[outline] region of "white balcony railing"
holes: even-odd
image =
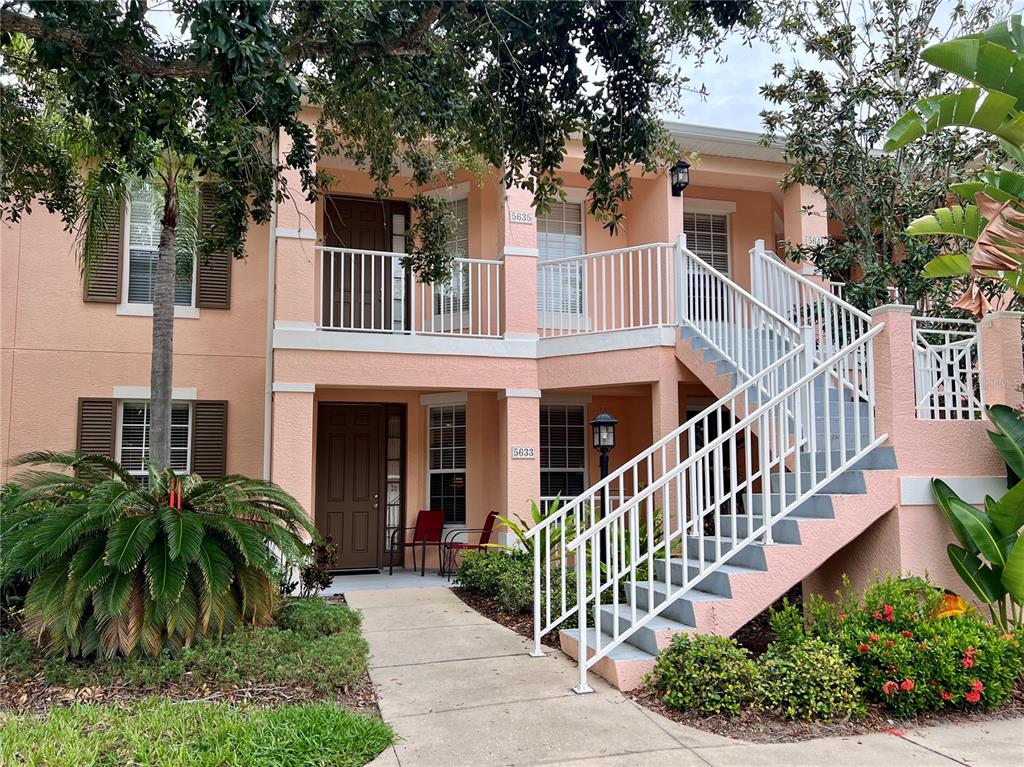
[[[982,418],[984,410],[981,386],[981,362],[977,326],[969,320],[917,317],[912,318],[914,348],[914,372],[917,418],[925,420],[976,420]]]
[[[675,246],[670,243],[653,243],[615,250],[588,254],[582,256],[539,261],[537,277],[537,305],[539,334],[541,338],[671,325],[676,321],[673,295]]]
[[[474,337],[500,337],[503,333],[504,274],[502,261],[458,258],[454,260],[451,279],[447,283],[430,285],[417,282],[403,266],[404,253],[320,247],[320,329],[336,331],[404,334],[450,335]]]

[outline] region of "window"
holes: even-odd
[[[389,551],[396,530],[402,526],[402,518],[404,427],[404,412],[393,412],[389,406],[386,418],[386,478],[385,501],[386,517],[385,544]]]
[[[428,467],[430,508],[444,510],[446,524],[465,524],[466,514],[465,478],[466,460],[466,405],[445,405],[430,407],[428,422],[428,439],[429,463]]]
[[[584,223],[582,202],[555,202],[547,213],[537,216],[537,234],[539,262],[578,257],[584,255]],[[538,309],[543,312],[582,313],[582,267],[580,263],[571,262],[558,266],[552,266],[540,270],[538,282]]]
[[[148,402],[123,402],[121,406],[118,460],[127,471],[138,478],[144,483],[148,482],[148,470],[146,464],[149,458],[150,426],[150,411]],[[190,469],[190,452],[192,417],[191,406],[186,403],[174,403],[172,407],[171,426],[171,447],[170,468],[179,473],[188,473]]]
[[[435,285],[435,311],[439,314],[467,311],[469,295],[469,273],[463,264],[453,263],[451,281],[444,285]],[[469,259],[469,226],[468,199],[451,200],[450,206],[455,218],[455,222],[452,234],[447,244],[447,249],[454,259]]]
[[[128,258],[127,303],[152,304],[153,291],[161,228],[159,212],[162,206],[161,194],[149,183],[138,183],[131,189],[128,207]],[[194,267],[184,268],[179,264],[175,285],[175,304],[179,306],[193,306],[193,279]]]
[[[545,405],[540,406],[540,440],[541,496],[546,502],[560,494],[563,500],[568,500],[582,493],[587,485],[585,458],[587,446],[585,406],[570,404]]]
[[[728,216],[724,214],[702,213],[684,213],[684,232],[686,236],[688,249],[724,274],[729,274],[729,245]]]

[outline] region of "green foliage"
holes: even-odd
[[[358,688],[364,683],[368,660],[368,647],[360,632],[360,615],[344,605],[329,605],[317,599],[290,599],[285,602],[274,616],[277,628],[243,628],[222,638],[207,637],[173,655],[168,652],[155,656],[139,656],[81,661],[39,655],[38,648],[29,640],[17,635],[0,635],[0,672],[24,680],[40,673],[48,684],[58,684],[73,688],[121,686],[156,693],[168,685],[181,686],[205,684],[215,688],[273,686],[302,686],[326,697],[343,688]]]
[[[338,547],[329,538],[311,543],[312,556],[300,569],[301,597],[313,597],[333,583],[333,577],[331,571],[338,559]]]
[[[30,583],[24,606],[23,632],[51,653],[72,656],[175,652],[208,634],[220,634],[240,624],[267,625],[278,600],[273,546],[286,562],[301,563],[310,551],[300,536],[316,534],[302,508],[290,495],[271,483],[239,476],[210,481],[193,474],[179,479],[170,471],[151,471],[147,487],[113,461],[99,455],[35,453],[16,459],[19,464],[60,466],[73,473],[38,470],[27,471],[15,477],[16,493],[4,493],[0,534],[5,542],[0,558],[0,583],[19,578]],[[181,484],[182,509],[169,507],[169,492],[174,483]]]
[[[1024,27],[1018,14],[979,33],[933,44],[921,51],[921,60],[968,83],[952,93],[925,95],[892,124],[885,147],[889,152],[901,152],[924,145],[943,135],[962,136],[964,127],[996,141],[1010,159],[1003,168],[1001,162],[987,162],[973,183],[950,184],[953,192],[969,199],[976,199],[982,208],[985,195],[1010,206],[1009,212],[1018,215],[1024,210],[1024,185],[1019,170],[1024,161],[1024,83],[1019,75],[1024,69]],[[998,222],[1012,221],[1012,216],[987,207],[983,216],[973,204],[962,209],[972,212],[973,222],[967,229],[946,222],[938,226],[945,208],[912,223],[908,234],[932,238],[949,251],[957,251],[974,241],[970,276],[996,296],[1010,288],[1017,293],[1017,304],[1024,293],[1024,235],[1008,239],[1006,234],[986,238],[986,230]],[[963,275],[931,264],[926,276],[938,279]],[[978,159],[962,161],[959,167],[978,166]],[[979,316],[988,307],[978,303],[973,312]],[[994,254],[1001,263],[998,270],[991,269]],[[1020,227],[1011,223],[1008,232]]]
[[[514,613],[525,613],[533,610],[534,582],[533,558],[521,551],[496,551],[467,551],[453,577],[456,584],[468,590],[493,600],[501,609]],[[560,610],[562,602],[562,570],[556,569],[552,571],[551,597],[553,610]],[[577,603],[575,571],[569,570],[564,573],[565,581],[565,603],[569,608]],[[578,622],[574,616],[561,623],[559,628],[574,628]]]
[[[558,549],[563,542],[571,541],[575,536],[575,526],[573,518],[567,517],[562,521],[543,524],[549,519],[557,517],[561,509],[561,498],[559,493],[544,509],[534,501],[530,501],[530,521],[525,520],[518,514],[509,517],[497,516],[497,522],[508,530],[516,539],[518,546],[511,547],[500,544],[490,544],[491,548],[513,551],[524,551],[533,556],[534,546],[539,545],[542,552],[549,550],[553,552]]]
[[[797,607],[789,602],[788,598],[784,598],[780,610],[770,609],[769,614],[770,627],[775,638],[773,643],[783,647],[791,647],[797,645],[805,639],[804,618]]]
[[[53,708],[46,716],[0,714],[0,764],[45,764],[54,767],[77,767],[82,764],[109,767],[131,764],[172,767],[186,763],[194,767],[318,767],[328,764],[339,767],[362,767],[395,741],[392,729],[377,717],[357,715],[336,704],[322,703],[291,705],[269,708],[200,703],[173,703],[154,698],[123,706],[103,705],[79,705]]]
[[[811,260],[823,275],[846,281],[844,299],[865,310],[893,301],[889,288],[896,288],[898,303],[915,304],[926,297],[934,309],[947,308],[963,286],[965,278],[937,283],[921,274],[926,264],[945,251],[942,241],[908,235],[905,228],[925,211],[947,206],[949,185],[969,179],[968,167],[997,147],[962,130],[935,134],[892,155],[877,152],[889,127],[923,95],[935,94],[942,80],[919,56],[927,41],[973,29],[990,19],[996,0],[945,6],[934,0],[911,3],[893,0],[871,0],[862,4],[787,0],[772,6],[772,20],[783,36],[805,52],[795,64],[775,66],[772,82],[761,89],[770,108],[762,114],[767,138],[779,140],[789,166],[784,185],[803,184],[820,190],[828,205],[827,215],[840,234],[819,245],[787,244],[787,257]],[[804,215],[824,217],[825,209],[803,210]]]
[[[867,699],[883,704],[897,716],[904,717],[942,708],[992,707],[1004,703],[1024,668],[1024,654],[1015,638],[971,614],[937,618],[943,595],[924,580],[913,578],[901,580],[890,577],[871,585],[860,600],[848,587],[831,602],[815,596],[807,603],[808,635],[838,647],[844,658],[857,669],[858,681]]]
[[[648,684],[661,695],[665,706],[679,710],[693,709],[706,714],[738,714],[741,709],[754,701],[759,679],[759,669],[746,649],[739,647],[732,638],[727,637],[682,633],[673,637],[670,645],[659,654]]]
[[[993,623],[1005,631],[1024,625],[1024,481],[1018,480],[999,501],[986,497],[984,512],[958,497],[947,484],[938,479],[932,479],[932,488],[936,502],[959,541],[959,545],[949,543],[947,551],[953,567],[979,600],[989,608]],[[988,409],[989,418],[995,429],[987,432],[1012,471],[1019,479],[1024,471],[1024,416],[1006,405],[997,405]]]
[[[760,693],[762,706],[787,718],[808,720],[817,719],[828,721],[861,716],[865,711],[856,669],[849,664],[837,647],[814,637],[795,639],[789,643],[777,642],[760,660]]]

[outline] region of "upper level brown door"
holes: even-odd
[[[340,569],[370,569],[380,567],[383,546],[382,507],[384,488],[382,445],[382,407],[378,405],[332,404],[319,405],[317,449],[317,485],[315,517],[318,530],[338,547],[338,560],[334,565]]]

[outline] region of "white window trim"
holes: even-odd
[[[467,468],[457,469],[430,469],[430,462],[430,410],[437,407],[463,407],[466,411],[466,457],[468,466],[469,448],[469,412],[466,400],[466,392],[457,392],[438,395],[421,395],[421,404],[425,398],[433,396],[442,396],[461,395],[464,399],[444,400],[425,404],[427,411],[424,421],[425,427],[425,492],[424,496],[426,508],[430,509],[431,481],[431,476],[435,474],[462,473],[464,479],[464,490],[469,491],[465,481],[468,476]],[[467,518],[461,522],[444,522],[444,529],[445,533],[451,530],[464,529],[468,524],[468,506],[466,510]]]
[[[585,202],[587,197],[588,191],[586,188],[570,187],[563,187],[563,191],[565,192],[565,202],[569,202],[581,204]],[[584,211],[584,225],[585,223],[585,209]]]
[[[732,217],[731,213],[719,211],[709,211],[693,209],[684,209],[684,214],[689,213],[709,215],[722,215],[725,217],[726,229],[726,253],[727,269],[723,274],[727,277],[732,277],[733,258],[732,235]],[[687,247],[690,247],[689,237],[687,235]]]
[[[150,404],[148,396],[146,398],[132,397],[117,400],[116,404],[115,443],[115,452],[117,463],[122,464],[123,407],[127,404]],[[188,438],[186,452],[186,473],[191,473],[192,469],[195,409],[192,401],[180,401],[173,399],[171,405],[187,405],[189,414]],[[134,476],[141,476],[140,472],[128,472]]]
[[[592,399],[590,395],[546,395],[541,399],[540,406],[550,405],[559,406],[580,406],[583,410],[584,432],[584,463],[582,470],[584,491],[590,486],[590,458],[589,454],[591,446],[587,433],[589,425],[588,418],[588,406]],[[578,469],[545,469],[540,466],[540,451],[542,446],[538,440],[538,470],[541,474],[546,471],[567,473],[581,471]],[[542,500],[553,500],[553,496],[543,496]],[[562,498],[563,504],[573,499]]]
[[[425,196],[449,200],[454,202],[463,199],[468,199],[470,188],[470,182],[466,181],[453,185],[427,190],[421,193]]]
[[[129,302],[128,297],[130,270],[130,203],[126,201],[122,203],[121,230],[122,241],[121,266],[122,273],[120,302],[115,307],[116,316],[153,316],[153,303],[147,303]],[[196,306],[197,270],[197,258],[193,258],[193,271],[191,285],[191,306],[180,306],[175,303],[174,312],[175,319],[199,319],[201,310]]]
[[[466,391],[458,391],[456,392],[443,392],[432,394],[424,394],[420,395],[420,404],[428,407],[432,406],[455,405],[465,405],[468,400],[468,395]]]

